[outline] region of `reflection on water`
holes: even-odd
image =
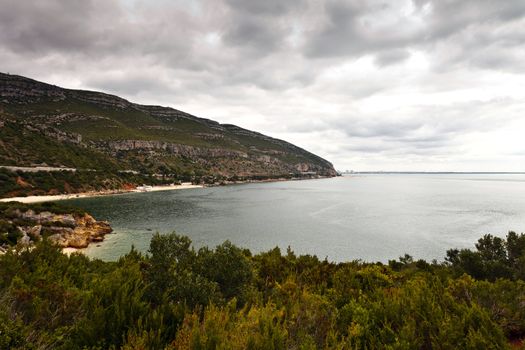
[[[105,259],[115,259],[129,251],[132,244],[141,251],[146,251],[151,237],[156,232],[164,233],[174,231],[189,236],[197,247],[204,245],[213,246],[227,240],[255,251],[291,246],[296,252],[314,254],[337,261],[360,259],[368,261],[386,261],[407,252],[417,258],[442,259],[447,249],[454,247],[471,247],[480,236],[486,233],[505,235],[508,230],[525,231],[525,175],[357,175],[330,179],[238,185],[234,186],[134,194],[71,200],[67,203],[85,208],[97,218],[110,221],[117,234],[107,236],[106,240],[98,246],[92,246],[85,251],[89,256]]]

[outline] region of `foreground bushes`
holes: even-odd
[[[0,257],[0,349],[328,349],[452,349],[456,348],[487,349],[509,348],[510,342],[525,337],[525,283],[521,280],[522,262],[525,255],[524,236],[510,233],[506,240],[499,241],[490,235],[481,239],[475,251],[449,251],[446,264],[414,262],[408,255],[387,265],[353,262],[337,264],[319,260],[314,256],[297,256],[289,249],[284,256],[278,248],[256,256],[227,242],[215,248],[193,249],[190,239],[175,234],[154,236],[147,256],[133,250],[117,262],[103,262],[75,254],[68,257],[46,241],[31,249],[21,247]],[[471,270],[471,255],[476,256],[476,270]],[[472,278],[471,271],[482,272]],[[495,261],[504,265],[494,268]]]

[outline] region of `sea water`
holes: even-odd
[[[515,174],[369,174],[345,176],[327,179],[244,184],[196,189],[131,194],[69,200],[64,203],[84,208],[99,220],[108,220],[116,233],[106,236],[106,241],[86,248],[85,253],[90,256],[112,261],[129,251],[132,245],[146,253],[152,235],[157,232],[164,234],[174,231],[190,237],[195,247],[208,246],[212,247],[226,240],[255,252],[265,251],[277,246],[284,250],[289,246],[297,253],[314,255],[334,261],[346,261],[358,259],[365,261],[387,261],[407,253],[416,258],[443,260],[448,248],[472,248],[479,237],[488,233],[504,237],[509,230],[525,232],[525,175]]]

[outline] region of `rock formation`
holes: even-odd
[[[17,210],[11,212],[11,219],[7,224],[15,224],[22,235],[17,242],[24,244],[30,244],[34,241],[38,241],[45,237],[53,241],[62,247],[85,248],[92,242],[99,242],[103,240],[105,235],[111,233],[112,229],[108,223],[104,221],[98,221],[88,214],[57,214],[49,211],[45,211],[37,213],[34,210],[30,209],[25,211]]]

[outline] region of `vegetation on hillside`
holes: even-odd
[[[133,250],[117,262],[104,262],[76,254],[66,256],[45,240],[33,249],[20,247],[0,257],[0,349],[378,349],[507,349],[525,336],[525,284],[523,277],[525,254],[525,236],[510,232],[504,240],[488,235],[479,240],[476,250],[450,250],[444,263],[415,261],[408,255],[387,264],[358,262],[334,263],[307,255],[298,256],[289,249],[283,254],[278,248],[255,255],[228,242],[211,249],[194,249],[189,238],[174,234],[153,236],[147,256]]]
[[[120,164],[114,159],[100,152],[93,150],[68,142],[64,142],[48,137],[37,129],[24,127],[20,124],[10,121],[5,121],[3,127],[0,127],[0,165],[13,166],[29,166],[44,163],[50,166],[63,166],[82,169],[111,170],[121,169],[124,164]]]
[[[155,185],[168,184],[179,181],[173,178],[160,178],[150,175],[135,174],[126,172],[110,171],[78,171],[74,172],[70,171],[41,171],[35,172],[13,171],[4,168],[0,168],[0,197],[12,197],[34,195],[51,195],[84,192],[126,189],[134,188],[145,183],[149,185]],[[191,176],[180,176],[184,180],[191,180]]]
[[[336,172],[331,163],[305,150],[286,142],[235,126],[197,117],[173,108],[135,104],[118,97],[97,92],[65,89],[19,76],[0,73],[0,166],[74,168],[78,172],[35,173],[14,173],[0,169],[0,197],[4,197],[124,189],[142,184],[154,185],[163,183],[186,182],[217,184],[239,180],[261,180],[289,178],[307,178],[321,176],[335,176]]]
[[[198,184],[208,184],[213,185],[239,182],[294,179],[292,175],[239,176],[235,175],[230,177],[205,175],[201,172],[191,171],[186,171],[176,174],[157,174],[135,173],[120,171],[102,170],[52,171],[44,171],[28,172],[20,170],[14,171],[0,167],[0,197],[23,197],[33,195],[46,195],[71,194],[85,192],[108,191],[126,190],[133,189],[140,185],[156,185],[179,184],[183,182],[190,182]]]
[[[0,73],[0,165],[30,166],[43,163],[53,167],[63,166],[84,169],[109,170],[133,170],[148,174],[164,173],[180,175],[186,173],[199,173],[203,176],[260,176],[269,177],[293,175],[297,176],[310,172],[325,176],[335,176],[336,172],[331,163],[305,150],[286,142],[235,126],[197,117],[173,108],[135,104],[118,97],[97,92],[65,89],[18,76]]]

